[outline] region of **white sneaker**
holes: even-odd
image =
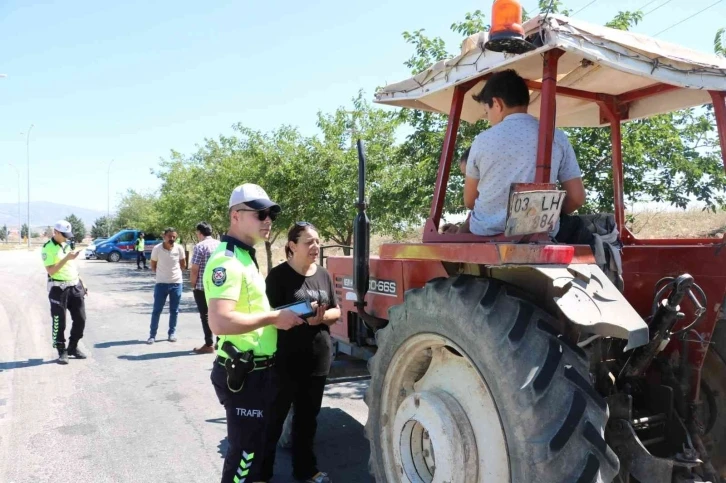
[[[154,344],[155,340],[155,338],[151,337],[147,340],[147,344],[150,345]]]

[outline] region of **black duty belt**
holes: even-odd
[[[266,369],[274,366],[275,360],[275,355],[271,356],[255,356],[252,362],[254,363],[253,371]],[[227,358],[222,356],[217,356],[215,361],[219,364],[224,367],[227,360]]]

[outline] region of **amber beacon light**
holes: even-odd
[[[523,13],[521,4],[516,0],[495,0],[492,7],[492,23],[489,35],[489,39],[485,46],[489,50],[500,52],[518,54],[524,53],[534,49],[534,45],[525,40],[522,24]]]

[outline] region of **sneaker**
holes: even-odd
[[[168,337],[168,341],[171,342],[176,342],[177,340],[175,334],[170,334]]]
[[[204,345],[196,349],[194,347],[193,352],[197,354],[208,354],[213,353],[215,352],[214,348],[210,345]]]
[[[305,480],[303,481],[306,483],[332,483],[332,481],[326,472],[318,472],[317,474],[312,477]]]
[[[59,352],[58,364],[66,365],[69,363],[68,352],[64,349],[60,349]]]
[[[155,338],[153,337],[151,337],[147,340],[147,344],[150,345],[154,344],[155,340]]]
[[[69,348],[67,352],[68,356],[71,356],[77,359],[86,359],[87,355],[82,351],[76,347],[77,348]]]

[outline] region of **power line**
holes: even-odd
[[[586,9],[590,6],[597,2],[597,0],[593,0],[578,10],[571,14],[571,17],[573,17],[579,13]]]
[[[666,2],[645,13],[644,12],[643,16],[646,16],[656,11],[669,3],[674,0],[667,0]]]
[[[646,7],[660,0],[651,0],[651,1],[642,6],[635,10],[637,11],[641,11]]]
[[[718,4],[724,0],[719,0],[714,3],[703,9],[690,16],[685,18],[661,31],[653,35],[655,37],[679,25],[708,10]]]

